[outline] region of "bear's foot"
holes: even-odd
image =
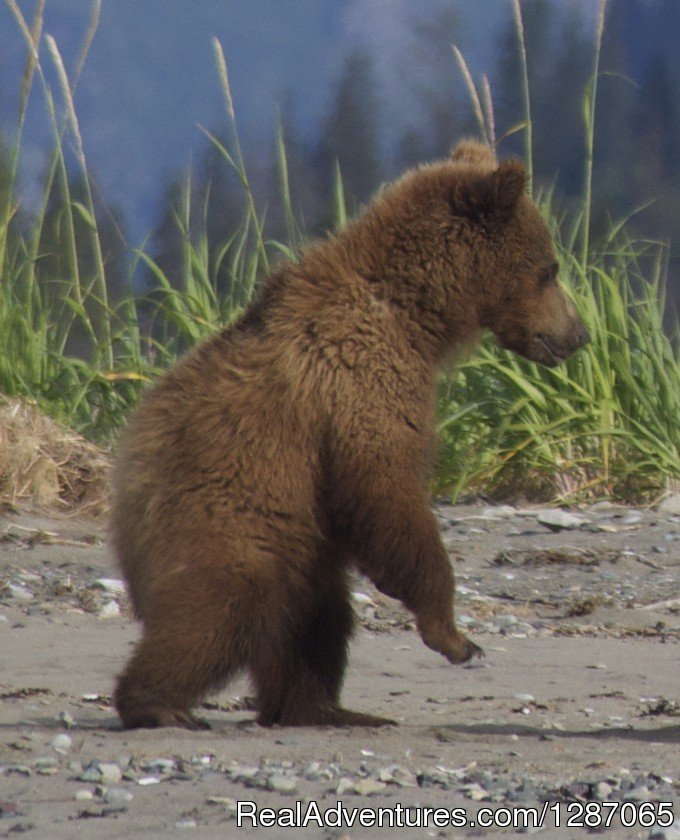
[[[179,727],[194,731],[205,730],[210,730],[211,726],[208,722],[187,711],[157,707],[152,707],[143,709],[128,710],[120,713],[123,727],[127,729],[144,728]]]
[[[451,664],[459,664],[469,662],[472,658],[485,656],[484,650],[459,631],[449,629],[443,632],[421,630],[421,635],[425,644],[433,650],[443,655]]]

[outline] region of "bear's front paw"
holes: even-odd
[[[467,662],[474,657],[481,657],[485,655],[483,649],[469,639],[462,633],[454,629],[448,629],[447,631],[436,633],[427,633],[421,630],[421,635],[425,644],[432,649],[446,657],[448,661],[454,664],[458,664]]]

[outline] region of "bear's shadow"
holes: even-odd
[[[549,735],[552,740],[567,740],[572,738],[600,740],[616,739],[649,743],[680,744],[680,724],[663,725],[652,729],[642,729],[617,727],[595,730],[547,730],[526,725],[481,723],[477,724],[414,725],[400,724],[395,731],[410,732],[420,730],[433,734],[440,741],[457,741],[462,736],[498,736],[506,738],[513,735],[523,738],[540,738]],[[73,735],[79,732],[128,733],[136,730],[124,730],[118,719],[112,716],[102,720],[81,720],[71,730],[65,730],[62,722],[54,718],[45,717],[27,718],[20,723],[19,727],[69,732]],[[252,717],[235,720],[210,720],[211,729],[202,732],[175,728],[149,729],[140,731],[164,733],[168,732],[218,736],[249,729],[257,725]],[[17,729],[17,723],[0,723],[0,731]],[[330,730],[334,727],[300,727],[295,730],[301,734],[308,729]],[[268,731],[275,733],[291,728],[275,726]],[[357,728],[357,733],[367,730]],[[345,733],[351,730],[341,729]]]

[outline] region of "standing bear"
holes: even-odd
[[[453,623],[454,577],[429,504],[426,482],[433,435],[436,370],[441,359],[488,328],[501,345],[543,365],[555,365],[589,340],[587,331],[558,286],[558,269],[547,227],[525,193],[525,173],[519,161],[498,162],[490,148],[465,140],[443,161],[413,169],[381,193],[345,231],[305,249],[298,262],[282,265],[266,280],[259,295],[236,323],[194,349],[147,392],[130,422],[116,467],[112,527],[113,541],[142,630],[141,640],[117,683],[114,702],[125,727],[208,726],[191,713],[207,692],[221,687],[237,672],[248,670],[255,687],[260,725],[377,725],[390,721],[342,708],[339,700],[353,620],[347,574],[355,568],[413,612],[424,643],[456,664],[482,653]]]

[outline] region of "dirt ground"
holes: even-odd
[[[213,727],[210,732],[122,730],[110,705],[111,684],[139,634],[106,544],[105,529],[86,520],[50,518],[23,510],[6,510],[0,523],[0,838],[20,833],[43,840],[67,838],[196,837],[436,838],[499,837],[521,832],[576,839],[597,831],[612,839],[680,837],[680,823],[664,829],[672,810],[680,816],[680,512],[631,510],[600,503],[559,524],[537,509],[438,506],[437,512],[458,580],[457,618],[486,650],[485,660],[454,667],[420,643],[409,614],[358,577],[354,586],[358,622],[344,693],[345,706],[395,718],[399,726],[362,730],[260,728],[254,724],[247,681],[234,683],[201,710]],[[524,828],[511,823],[532,807],[543,825]],[[307,827],[288,826],[307,814]],[[498,826],[482,826],[495,811]]]

